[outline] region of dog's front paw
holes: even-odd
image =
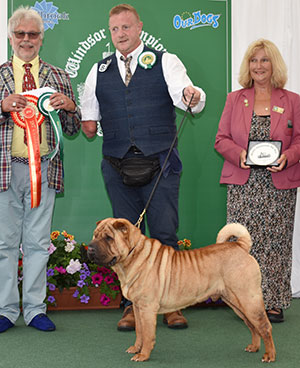
[[[245,349],[246,352],[255,352],[259,351],[259,346],[253,345],[254,344],[249,344]]]
[[[267,353],[267,352],[263,355],[262,362],[268,362],[266,363],[274,362],[275,360],[275,352],[274,354],[272,353]]]
[[[144,361],[148,360],[150,355],[148,353],[148,355],[140,353],[135,355],[130,359],[133,361]]]
[[[136,354],[140,352],[141,350],[141,348],[137,347],[134,345],[132,346],[130,346],[126,351],[127,353],[132,354]]]

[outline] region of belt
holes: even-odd
[[[11,158],[12,162],[26,164],[27,164],[28,166],[29,162],[28,158],[22,157],[13,157]],[[41,158],[41,162],[47,161],[48,160],[48,156],[42,156]]]

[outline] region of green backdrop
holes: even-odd
[[[187,119],[179,136],[179,149],[183,163],[183,171],[181,180],[179,205],[180,225],[178,232],[179,239],[189,238],[195,248],[214,242],[218,231],[226,222],[226,188],[218,184],[223,160],[214,150],[214,142],[218,124],[227,93],[230,89],[230,0],[211,0],[163,1],[155,0],[149,1],[133,0],[129,3],[136,8],[144,24],[142,38],[149,46],[177,54],[185,65],[194,84],[201,87],[207,93],[207,102],[204,111],[194,118]],[[39,10],[44,19],[46,30],[40,56],[46,61],[67,70],[70,74],[74,91],[79,101],[85,79],[92,65],[103,57],[103,52],[114,51],[108,29],[108,10],[121,2],[109,0],[98,1],[94,0],[79,1],[59,0],[49,2],[43,1],[30,1],[26,4]],[[76,240],[88,242],[91,238],[96,221],[112,215],[111,206],[103,182],[100,170],[102,136],[89,140],[81,132],[73,138],[65,137],[65,194],[57,196],[53,221],[53,230],[65,230],[74,235]],[[9,0],[8,4],[9,14],[25,2]],[[183,112],[177,109],[177,124],[182,120]]]

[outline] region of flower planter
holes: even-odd
[[[71,287],[68,289],[64,289],[60,294],[59,290],[52,291],[51,294],[55,298],[56,302],[56,306],[52,305],[48,305],[47,309],[52,311],[57,310],[61,311],[64,310],[85,310],[108,309],[118,309],[120,306],[121,296],[121,292],[117,295],[116,299],[111,299],[108,305],[102,305],[100,302],[100,293],[97,287],[93,287],[89,288],[90,298],[88,303],[83,303],[78,299],[73,297],[74,292],[76,291],[76,287]]]

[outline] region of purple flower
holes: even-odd
[[[86,263],[84,261],[83,266],[87,271],[89,271],[89,269]]]
[[[47,277],[55,276],[54,275],[54,270],[50,268],[50,269],[47,270]]]
[[[49,296],[47,300],[48,300],[48,302],[52,304],[53,303],[55,302],[55,298],[53,296]]]
[[[110,288],[115,291],[119,290],[119,286],[115,285]]]
[[[106,306],[107,305],[108,305],[111,300],[106,294],[102,294],[100,298],[100,300],[101,304]]]
[[[79,290],[77,288],[73,295],[74,298],[77,298],[79,294]]]
[[[48,283],[48,287],[50,291],[54,291],[56,288],[56,286],[54,284]]]
[[[85,280],[87,277],[86,273],[81,273],[80,278],[81,280]]]
[[[84,293],[80,298],[81,303],[83,303],[87,304],[90,298],[90,297],[85,295]]]
[[[78,287],[82,288],[85,284],[86,283],[82,280],[79,280],[77,284]]]

